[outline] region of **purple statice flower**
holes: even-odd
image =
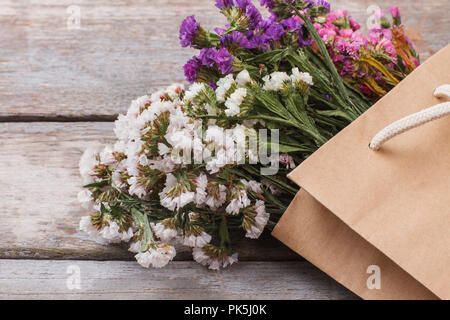
[[[234,5],[234,0],[215,0],[216,4],[217,5],[215,6],[221,10],[225,8],[230,7]]]
[[[237,46],[237,47],[241,47],[245,49],[251,49],[250,44],[248,40],[242,33],[237,31],[233,31],[232,34],[228,34],[224,35],[220,38],[220,42],[222,46],[227,48]]]
[[[312,45],[313,41],[313,39],[311,38],[304,39],[303,36],[299,36],[298,43],[300,48],[306,47]]]
[[[274,5],[273,6],[273,1],[271,0],[260,0],[260,5],[269,9],[273,9]]]
[[[214,47],[210,48],[205,48],[201,50],[199,55],[198,58],[203,66],[212,67],[215,65],[215,57],[217,53],[217,49]]]
[[[234,0],[235,6],[236,6],[241,9],[244,10],[248,7],[247,6],[251,5],[252,4],[250,0]]]
[[[282,36],[283,36],[285,31],[282,25],[274,23],[273,22],[266,30],[266,34],[269,39],[275,41],[279,41]]]
[[[217,88],[217,86],[214,81],[211,81],[207,84],[214,90],[218,89]]]
[[[234,58],[234,57],[230,55],[230,54],[226,48],[222,48],[217,51],[217,52],[215,56],[215,61],[219,70],[220,70],[223,75],[224,75],[228,74],[232,72],[232,65]]]
[[[327,1],[323,0],[306,0],[306,4],[307,2],[310,6],[311,7],[319,7],[324,8],[326,13],[329,13],[330,11],[330,5]]]
[[[290,31],[291,31],[295,30],[298,35],[298,43],[299,47],[303,48],[304,47],[310,46],[313,42],[311,38],[307,38],[307,39],[304,38],[303,29],[301,28],[304,23],[302,20],[295,16],[281,21],[281,23],[284,27]],[[321,25],[319,29],[319,35],[323,29],[321,29]]]
[[[181,24],[179,37],[181,45],[183,47],[185,47],[192,46],[199,26],[194,17],[195,16],[187,16]]]
[[[190,83],[192,83],[196,81],[198,72],[201,66],[201,62],[198,57],[194,57],[188,61],[183,67],[185,76],[187,81]]]
[[[227,30],[223,28],[216,27],[215,29],[214,27],[214,31],[215,31],[217,35],[221,36],[224,35]]]
[[[281,24],[290,31],[297,29],[301,32],[301,27],[304,22],[300,20],[296,17],[291,17],[287,19],[281,21]]]
[[[246,9],[246,15],[250,22],[250,28],[254,29],[255,28],[256,28],[259,23],[262,19],[262,16],[259,10],[248,0],[240,0],[241,1],[246,2],[245,11]],[[245,9],[243,8],[242,8],[243,10]]]
[[[264,51],[265,51],[269,49],[270,45],[269,40],[270,42],[269,36],[265,34],[261,34],[263,35],[254,35],[249,39],[250,47],[253,49],[260,49]]]

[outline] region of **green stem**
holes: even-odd
[[[327,66],[336,85],[341,92],[343,98],[349,102],[353,108],[354,111],[357,111],[359,109],[357,107],[350,98],[345,87],[342,79],[338,73],[336,68],[330,57],[325,45],[316,29],[309,19],[300,13],[292,4],[288,3],[288,5],[304,22],[307,29],[314,40],[320,51],[325,60]]]

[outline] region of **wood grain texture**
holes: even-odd
[[[92,240],[85,234],[76,230],[80,217],[89,214],[77,203],[77,194],[82,184],[78,169],[78,162],[83,151],[89,145],[97,143],[107,143],[113,139],[112,123],[0,123],[0,192],[1,196],[0,207],[0,258],[72,259],[97,259],[101,260],[116,259],[133,260],[133,255],[124,247],[109,245],[103,245]],[[235,247],[240,254],[240,260],[300,260],[298,256],[267,233],[261,241],[245,239],[240,235]],[[191,260],[191,252],[179,247],[177,260]]]
[[[113,119],[117,114],[125,111],[131,100],[159,87],[184,79],[182,66],[195,51],[181,48],[178,42],[178,27],[185,16],[195,14],[202,25],[208,28],[224,25],[224,19],[215,7],[213,0],[188,1],[184,0],[119,0],[115,1],[103,0],[90,1],[74,0],[15,1],[11,0],[0,0],[0,98],[0,121],[59,120],[86,120]],[[367,18],[366,9],[370,4],[377,4],[386,9],[390,4],[399,6],[412,39],[416,41],[419,50],[424,59],[450,42],[449,23],[450,2],[446,0],[336,0],[331,3],[334,8],[346,8],[364,26]],[[69,5],[78,5],[81,10],[81,29],[69,31],[66,26],[69,15],[66,11]]]
[[[357,299],[356,296],[307,262],[242,262],[220,272],[212,272],[194,262],[171,262],[167,267],[160,269],[145,269],[132,262],[111,261],[107,262],[89,261],[19,260],[0,260],[0,299],[197,299],[201,300],[218,299],[260,299],[264,300],[277,299]],[[68,290],[67,283],[69,276],[73,274],[74,270],[79,270],[81,289]]]

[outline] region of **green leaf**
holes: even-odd
[[[142,228],[143,228],[143,236],[142,243],[141,252],[147,251],[149,246],[154,240],[153,233],[150,227],[150,226],[147,215],[132,207],[131,212],[134,220],[136,224]]]
[[[99,188],[109,185],[109,180],[103,180],[101,181],[89,184],[83,186],[83,188],[93,188],[97,187]]]
[[[353,120],[346,112],[339,110],[316,110],[315,112],[318,114],[330,117],[340,117],[350,121],[351,123]]]
[[[286,56],[289,52],[285,49],[279,49],[275,50],[266,52],[263,53],[248,59],[244,62],[261,63],[267,63],[271,64],[274,63],[279,62],[286,57]]]

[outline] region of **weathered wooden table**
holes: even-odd
[[[243,241],[238,247],[241,262],[224,271],[212,272],[192,261],[190,253],[183,250],[167,268],[157,270],[140,268],[125,247],[101,245],[77,230],[79,218],[87,214],[77,203],[76,197],[81,185],[78,169],[79,157],[85,148],[96,141],[104,143],[113,141],[112,122],[118,114],[126,110],[131,100],[152,90],[175,81],[183,81],[182,65],[194,52],[181,48],[178,43],[178,26],[185,16],[195,13],[203,25],[210,27],[224,22],[211,0],[186,1],[182,0],[98,0],[94,1],[68,0],[0,0],[0,178],[0,299],[28,298],[39,299],[69,298],[80,299],[105,298],[121,299],[128,298],[185,298],[200,299],[223,298],[272,299],[351,299],[357,297],[267,234],[260,241]],[[332,2],[334,7],[346,8],[362,23],[367,19],[366,8],[374,2],[385,8],[392,4],[399,5],[409,32],[424,60],[450,41],[450,2],[446,0],[372,0],[368,1],[341,0]],[[71,29],[75,20],[71,20],[72,4],[80,8],[80,29]],[[67,280],[79,270],[81,279],[80,287],[67,285]]]

